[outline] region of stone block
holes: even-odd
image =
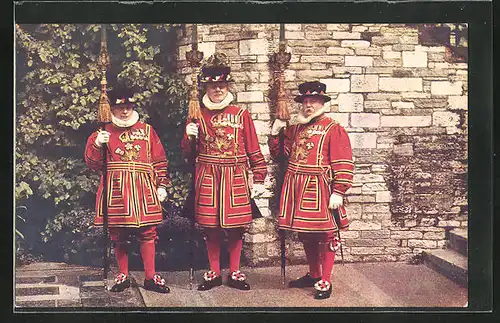
[[[356,55],[363,56],[380,56],[382,51],[380,50],[382,49],[374,47],[371,47],[367,48],[355,48],[355,51]]]
[[[270,134],[270,123],[266,121],[254,120],[254,124],[256,131],[257,134],[266,136]]]
[[[406,67],[427,67],[427,53],[425,52],[403,51],[402,54],[403,66]]]
[[[398,44],[399,42],[399,36],[396,35],[386,34],[382,36],[376,36],[372,37],[372,44],[381,46],[379,45]]]
[[[382,53],[382,57],[384,60],[395,59],[401,59],[402,55],[401,56],[401,52],[397,51],[393,51],[391,50],[387,51],[385,49]]]
[[[365,67],[365,74],[378,74],[380,77],[385,76],[392,76],[394,69],[394,67]]]
[[[264,100],[263,93],[262,91],[250,91],[248,92],[238,92],[237,95],[237,101],[240,102],[261,102]]]
[[[232,71],[231,74],[234,80],[240,84],[243,83],[259,83],[259,75],[260,75],[258,71],[246,71],[244,72]],[[235,84],[233,85],[237,85],[239,84]],[[239,94],[238,92],[237,95]]]
[[[336,121],[342,126],[344,127],[348,127],[349,123],[349,113],[326,113],[326,115],[332,118]]]
[[[390,214],[390,209],[388,204],[386,203],[365,203],[367,204],[363,204],[363,214],[368,213],[379,213]]]
[[[340,47],[328,47],[326,53],[328,55],[339,55],[343,56],[348,55],[353,55],[355,54],[354,50],[350,48]]]
[[[409,34],[401,36],[400,39],[400,43],[403,44],[418,45],[419,43],[418,34],[416,33],[412,33],[414,34]]]
[[[463,87],[463,82],[459,81],[455,82],[441,81],[432,81],[431,84],[431,94],[436,95],[462,95],[463,90],[462,85]]]
[[[458,127],[460,123],[460,116],[456,113],[445,111],[437,111],[433,113],[432,117],[434,126],[456,127]]]
[[[354,92],[378,92],[379,88],[379,76],[377,75],[352,75],[351,78],[351,91]]]
[[[352,247],[350,248],[351,252],[349,252],[353,255],[368,255],[383,254],[384,252],[384,247]]]
[[[437,248],[437,242],[434,240],[425,240],[409,239],[408,242],[408,247],[420,248],[429,249]]]
[[[385,251],[387,254],[396,255],[406,254],[411,253],[411,249],[407,247],[387,247],[386,246]]]
[[[369,231],[361,231],[361,238],[366,239],[389,239],[390,237],[391,231],[389,230],[383,229],[385,230]]]
[[[424,233],[423,238],[423,239],[436,240],[441,240],[445,239],[445,232],[443,231],[441,232],[428,232]]]
[[[370,47],[370,43],[369,41],[361,40],[342,40],[341,43],[341,47],[354,48],[366,48]]]
[[[342,231],[341,235],[342,239],[356,239],[360,237],[360,231],[357,231],[350,230],[346,231]]]
[[[327,24],[327,30],[344,31],[350,30],[350,24]]]
[[[345,66],[373,66],[373,57],[369,56],[345,56]]]
[[[437,225],[439,227],[460,227],[460,221],[452,220],[440,220]]]
[[[405,128],[410,127],[429,127],[432,123],[432,116],[381,116],[381,127],[401,127]]]
[[[381,223],[379,222],[372,222],[357,220],[355,220],[351,222],[349,227],[351,231],[352,230],[380,230],[381,228]]]
[[[375,113],[352,113],[351,116],[351,126],[354,127],[379,127],[380,123],[380,115]]]
[[[413,109],[414,107],[414,103],[412,102],[391,102],[391,104],[392,108],[401,109]]]
[[[285,37],[287,40],[298,39],[305,39],[305,37],[304,32],[300,31],[285,31]]]
[[[199,42],[198,45],[198,50],[204,53],[204,57],[209,57],[216,52],[216,42]],[[182,56],[185,57],[185,56],[186,55]]]
[[[334,76],[338,75],[347,74],[347,75],[352,74],[361,74],[362,72],[362,67],[349,67],[337,66],[333,66],[332,71],[333,69]]]
[[[375,173],[380,172],[386,172],[388,166],[385,164],[376,164],[371,166],[371,171]],[[379,143],[381,143],[380,136],[378,142]]]
[[[350,32],[334,31],[331,37],[334,39],[340,39],[344,40],[351,39],[358,40],[356,39],[361,39],[361,34],[358,32]]]
[[[408,219],[410,220],[404,220],[404,226],[409,228],[414,227],[418,226],[417,225],[417,221],[413,219]]]
[[[431,95],[429,93],[417,92],[402,92],[401,95],[403,99],[415,99],[430,98]]]
[[[349,79],[345,79],[327,78],[323,78],[319,80],[326,85],[326,91],[329,92],[337,92],[335,93],[344,92],[349,92],[350,88],[350,83]]]
[[[394,92],[417,91],[422,91],[423,87],[422,78],[389,78],[381,77],[379,80],[379,86],[380,90],[385,91]]]
[[[269,105],[268,103],[250,103],[249,106],[249,111],[252,113],[256,113],[260,114],[265,113],[269,113],[270,110]]]
[[[329,78],[333,76],[333,71],[329,70],[300,70],[299,72],[298,70],[296,76],[299,81],[309,81],[312,79],[314,79]]]
[[[387,202],[387,203],[392,201],[391,191],[379,191],[377,192],[376,193],[376,202]]]
[[[356,183],[385,183],[384,177],[382,175],[374,174],[354,174],[354,179],[352,180]]]
[[[375,57],[373,62],[373,66],[376,67],[401,67],[402,65],[402,60],[398,58],[396,59],[385,59],[377,57]]]
[[[383,100],[385,101],[366,101],[364,102],[364,106],[365,110],[376,109],[389,109],[391,108],[391,104],[390,101]]]
[[[392,46],[392,50],[395,51],[414,51],[415,49],[415,45],[409,44],[395,44]]]
[[[351,145],[353,149],[358,148],[366,149],[369,148],[377,148],[377,137],[376,133],[349,133],[348,135],[350,139]]]
[[[468,96],[449,96],[448,99],[448,105],[449,109],[454,109],[467,110],[468,108]]]
[[[414,231],[396,230],[391,230],[391,233],[390,238],[393,239],[420,239],[423,237],[423,233],[418,231]]]
[[[358,112],[363,111],[363,95],[361,94],[342,93],[338,95],[338,100],[339,112]]]
[[[244,236],[245,243],[265,243],[272,242],[277,240],[277,235],[268,233],[259,233],[253,234],[245,233]]]
[[[327,55],[329,56],[321,55],[302,55],[301,59],[300,57],[300,62],[305,63],[323,63],[340,64],[344,61],[344,57],[342,56],[337,56]]]

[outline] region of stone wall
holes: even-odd
[[[317,80],[326,83],[328,94],[332,97],[328,113],[349,131],[355,162],[354,186],[348,191],[348,212],[351,223],[349,231],[343,232],[345,261],[407,261],[425,249],[442,248],[445,244],[446,231],[453,227],[467,227],[467,63],[450,63],[450,53],[445,46],[426,47],[419,44],[418,27],[401,24],[286,24],[287,49],[292,55],[291,62],[285,73],[285,84],[293,119],[298,107],[292,99],[298,92],[297,85],[303,81]],[[207,57],[216,51],[226,52],[230,59],[235,83],[232,89],[238,105],[249,109],[254,120],[262,150],[269,162],[269,150],[266,144],[271,127],[272,106],[269,97],[272,86],[272,71],[268,63],[270,56],[278,49],[279,24],[228,24],[224,25],[198,25],[199,48]],[[247,263],[254,265],[264,265],[276,263],[280,257],[273,216],[276,212],[274,180],[275,165],[270,162],[266,189],[256,200],[266,218],[255,221],[245,236],[244,251]],[[190,82],[190,69],[185,59],[185,52],[190,50],[190,24],[179,31],[178,70]],[[293,234],[287,239],[289,260],[296,263],[305,261],[303,250]]]

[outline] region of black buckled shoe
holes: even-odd
[[[289,288],[300,288],[313,287],[316,282],[320,281],[321,277],[316,278],[312,278],[308,272],[307,274],[295,280],[290,281],[288,285]]]
[[[227,284],[230,287],[235,288],[241,290],[250,290],[250,286],[246,281],[246,275],[241,272],[241,271],[238,270],[233,272],[228,275]]]
[[[215,287],[223,285],[222,284],[222,279],[221,275],[217,276],[217,274],[213,271],[209,271],[204,273],[203,277],[204,281],[199,285],[198,286],[198,290],[200,291],[204,291],[209,290]]]
[[[166,284],[165,279],[162,278],[159,274],[155,274],[152,279],[145,279],[144,282],[144,289],[160,293],[169,293],[170,291],[169,287]]]
[[[115,284],[111,287],[110,291],[113,292],[121,292],[131,286],[131,283],[129,277],[123,273],[119,273],[115,278]]]
[[[319,300],[324,299],[326,299],[330,297],[332,292],[332,287],[331,283],[328,282],[323,280],[319,280],[314,286],[316,290],[316,292],[314,296],[314,298]]]

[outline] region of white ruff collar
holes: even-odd
[[[299,114],[297,116],[297,122],[301,124],[306,124],[310,122],[313,119],[321,115],[326,111],[326,107],[324,106],[318,110],[314,113],[308,117],[305,117],[300,111]]]
[[[202,101],[205,107],[206,107],[210,110],[220,110],[224,108],[230,104],[233,101],[234,97],[229,91],[226,96],[221,102],[217,103],[212,102],[209,98],[207,94],[203,95]]]
[[[116,118],[113,114],[112,117],[112,123],[116,126],[121,128],[125,128],[133,126],[139,120],[139,116],[137,112],[137,111],[134,110],[131,116],[128,120],[122,120],[118,118]]]

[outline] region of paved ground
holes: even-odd
[[[134,281],[133,288],[118,294],[105,292],[101,278],[99,268],[78,267],[61,264],[35,264],[19,268],[16,272],[16,306],[21,307],[154,307],[170,308],[175,307],[204,307],[208,308],[233,307],[275,308],[304,307],[463,307],[467,302],[467,290],[452,281],[423,265],[412,265],[400,263],[355,263],[335,266],[333,278],[334,293],[330,299],[318,301],[313,299],[314,288],[302,289],[281,288],[280,269],[275,267],[257,268],[243,268],[252,287],[251,291],[239,291],[223,285],[210,291],[200,292],[196,290],[196,283],[190,291],[187,272],[162,272],[171,290],[170,294],[159,294],[145,290],[141,287],[143,282],[143,273],[138,271],[130,272]],[[301,276],[308,268],[303,265],[287,267],[287,281]],[[200,280],[202,272],[197,270],[195,280]],[[227,274],[227,269],[224,273],[224,285]]]

